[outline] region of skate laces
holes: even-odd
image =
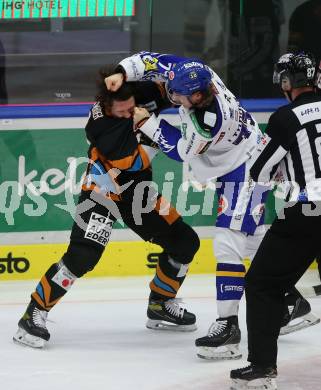
[[[222,331],[224,331],[227,325],[227,320],[220,320],[215,322],[213,322],[208,331],[208,337],[211,337],[219,335]]]
[[[185,310],[184,308],[180,306],[180,302],[181,304],[183,300],[175,298],[173,299],[172,299],[165,301],[164,305],[166,309],[171,314],[176,317],[181,318],[183,318]]]
[[[35,307],[32,313],[32,319],[35,325],[42,328],[46,329],[46,324],[48,313],[47,311],[41,310]]]

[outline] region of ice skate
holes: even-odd
[[[213,360],[222,360],[239,359],[242,355],[239,350],[239,345],[241,338],[241,333],[238,324],[237,316],[232,316],[230,317],[217,319],[217,321],[213,323],[209,329],[207,336],[196,339],[195,344],[197,348],[197,356],[204,359]]]
[[[302,297],[298,297],[293,305],[288,305],[288,311],[284,318],[282,326],[280,330],[280,335],[285,335],[320,323],[320,318],[316,317],[311,311],[311,307],[308,301]]]
[[[197,329],[196,324],[196,318],[194,314],[189,312],[185,309],[180,306],[178,299],[171,299],[167,300],[150,300],[148,305],[147,314],[148,320],[145,326],[150,329],[180,331],[185,332],[194,331]]]
[[[37,348],[43,348],[45,344],[45,341],[49,341],[50,335],[46,327],[46,322],[48,313],[47,311],[38,309],[35,304],[31,301],[27,308],[25,313],[18,323],[18,330],[14,336],[13,335],[13,340],[18,343],[23,344],[30,347]]]
[[[277,369],[273,367],[262,367],[255,365],[251,365],[246,367],[238,369],[232,370],[230,373],[230,377],[232,380],[232,384],[229,390],[277,390],[276,380],[275,379],[277,376]]]

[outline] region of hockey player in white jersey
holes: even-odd
[[[241,335],[238,323],[238,314],[239,302],[243,294],[245,270],[243,259],[247,257],[252,258],[265,233],[264,218],[264,205],[269,188],[252,182],[249,176],[249,170],[259,151],[263,136],[254,118],[243,108],[214,71],[200,61],[182,58],[171,55],[146,52],[141,52],[121,61],[114,74],[105,80],[108,89],[117,90],[124,80],[130,81],[141,80],[166,81],[167,95],[179,108],[181,123],[180,129],[142,109],[137,109],[134,119],[139,129],[155,142],[166,155],[174,160],[188,162],[196,179],[204,185],[215,180],[219,205],[213,240],[215,255],[217,260],[216,279],[218,319],[211,326],[207,336],[197,339],[196,344],[199,357],[209,359],[232,359],[241,357],[238,347]],[[309,303],[302,312],[290,309],[292,315],[287,314],[285,325],[300,313],[300,317],[310,310]],[[299,308],[301,302],[307,302],[294,290],[289,296],[296,303],[292,306]]]

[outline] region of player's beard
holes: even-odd
[[[207,95],[202,99],[200,103],[196,104],[195,104],[191,107],[199,109],[203,109],[210,106],[212,103],[214,99],[214,94],[212,93],[209,95]]]

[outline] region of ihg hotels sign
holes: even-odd
[[[135,0],[0,0],[0,19],[41,18],[74,17],[86,17],[133,16],[135,13]]]

